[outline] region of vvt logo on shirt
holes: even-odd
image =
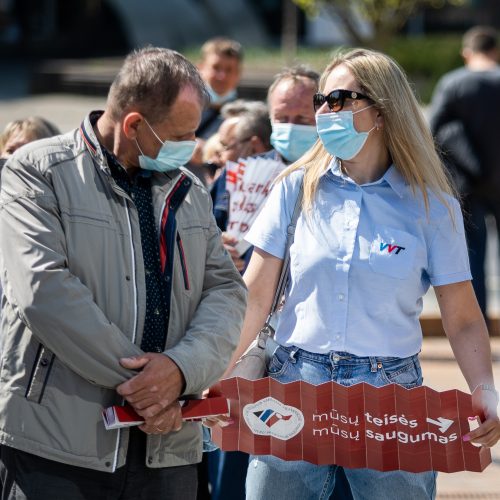
[[[371,269],[378,274],[400,279],[405,279],[410,273],[413,268],[418,244],[417,238],[408,232],[397,229],[384,226],[376,226],[373,230],[373,235],[369,251],[369,264]]]
[[[386,252],[390,254],[394,253],[396,255],[400,253],[402,251],[406,249],[405,247],[399,245],[386,243],[382,241],[380,243],[380,253],[382,253]]]
[[[297,435],[302,429],[304,425],[304,418],[302,413],[298,408],[284,404],[277,400],[271,397],[267,397],[254,403],[244,406],[243,411],[243,415],[245,422],[254,434],[266,436],[271,436],[281,440],[287,440]]]

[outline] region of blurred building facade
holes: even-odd
[[[56,0],[0,0],[0,49],[3,55],[18,54],[47,57],[81,57],[124,54],[133,48],[148,44],[166,46],[177,49],[199,45],[208,38],[218,35],[225,35],[236,39],[246,45],[262,46],[272,43],[273,31],[279,30],[281,0]]]
[[[0,56],[21,56],[37,58],[83,57],[123,55],[133,48],[148,44],[165,46],[180,50],[190,46],[198,46],[209,37],[223,35],[236,39],[246,46],[261,46],[278,45],[281,39],[286,4],[292,0],[0,0]],[[461,8],[446,6],[442,9],[420,8],[409,21],[403,31],[413,34],[454,31],[461,32],[475,24],[491,24],[500,28],[500,0],[467,0]],[[308,18],[300,11],[297,15],[297,35],[299,42],[308,45],[329,45],[349,42],[347,33],[343,30],[341,22],[322,9],[315,19]],[[361,27],[369,33],[371,27],[360,20]]]

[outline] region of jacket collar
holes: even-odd
[[[109,168],[104,154],[100,144],[95,134],[93,126],[94,126],[98,119],[104,112],[100,110],[96,111],[93,111],[88,114],[82,122],[80,126],[80,133],[87,149],[97,163],[109,173]]]

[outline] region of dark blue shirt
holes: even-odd
[[[166,303],[161,269],[158,231],[154,217],[151,187],[151,172],[141,170],[132,178],[125,170],[114,155],[103,148],[103,151],[107,158],[112,175],[116,182],[133,200],[137,209],[140,227],[142,251],[144,260],[146,295],[146,313],[141,348],[146,352],[163,352],[164,348],[168,324],[166,320],[168,312],[168,307]]]

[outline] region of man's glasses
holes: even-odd
[[[331,92],[327,95],[320,93],[316,93],[313,97],[313,101],[314,111],[317,112],[320,107],[326,102],[327,102],[329,109],[333,112],[337,112],[342,110],[344,106],[345,102],[347,98],[355,100],[360,100],[365,99],[370,100],[370,98],[358,92],[349,90],[337,89]]]
[[[222,147],[220,148],[222,152],[224,152],[235,149],[238,145],[243,144],[248,141],[253,137],[249,137],[244,139],[236,140],[232,143],[228,145],[224,144],[221,141],[220,145]]]

